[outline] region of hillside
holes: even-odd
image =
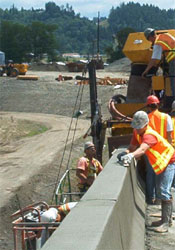
[[[55,33],[57,43],[54,48],[60,53],[69,52],[77,52],[83,54],[92,54],[97,51],[96,45],[97,33],[97,16],[92,21],[84,17],[80,17],[80,14],[75,14],[73,8],[67,4],[66,7],[57,5],[53,2],[49,2],[45,4],[45,9],[35,9],[27,10],[23,9],[19,10],[14,5],[8,10],[0,9],[0,18],[2,22],[6,21],[28,25],[34,22],[41,22],[47,24],[56,24],[57,26]],[[122,4],[118,7],[111,9],[109,16],[105,18],[103,17],[100,18],[100,52],[104,53],[106,48],[113,44],[113,36],[119,31],[127,27],[134,29],[136,31],[142,31],[148,27],[153,27],[156,29],[173,29],[175,26],[175,9],[162,10],[155,6],[146,4],[141,5],[138,3],[130,2],[126,4]],[[2,43],[0,45],[0,50],[4,51],[9,49],[2,47],[6,45],[11,46],[11,43]],[[13,39],[13,40],[19,44],[18,37]],[[0,39],[3,39],[2,33]]]

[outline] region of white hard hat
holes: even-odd
[[[149,36],[154,34],[155,30],[151,28],[146,28],[144,32],[144,34],[147,40],[148,40]]]
[[[138,111],[134,114],[133,119],[131,124],[132,128],[139,129],[140,129],[144,127],[148,124],[149,120],[147,113],[143,111]]]
[[[173,101],[172,106],[172,111],[175,111],[175,101]]]
[[[94,147],[94,144],[90,141],[89,141],[85,143],[84,146],[84,151],[89,148],[92,147]]]

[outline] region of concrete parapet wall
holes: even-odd
[[[120,165],[117,161],[117,155],[118,152],[114,154],[98,177],[94,183],[78,204],[71,211],[60,226],[49,239],[42,248],[44,250],[144,250],[145,214],[145,208],[144,195],[137,180],[134,160],[132,163],[130,168],[126,168]]]

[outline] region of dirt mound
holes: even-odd
[[[130,68],[131,62],[128,58],[124,57],[126,58],[123,58],[119,60],[117,60],[110,64],[109,66],[105,67],[105,71],[108,72],[122,72],[126,73],[130,72]]]

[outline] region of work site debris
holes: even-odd
[[[72,80],[74,78],[70,76],[65,76],[59,75],[55,80],[59,81],[63,81]]]
[[[36,75],[18,75],[17,78],[19,80],[37,80],[40,78]]]
[[[120,85],[127,84],[128,82],[128,80],[127,79],[119,78],[113,78],[108,77],[104,78],[96,78],[96,80],[97,84],[102,85]],[[89,84],[89,80],[88,79],[84,79],[84,80],[77,81],[77,84]]]

